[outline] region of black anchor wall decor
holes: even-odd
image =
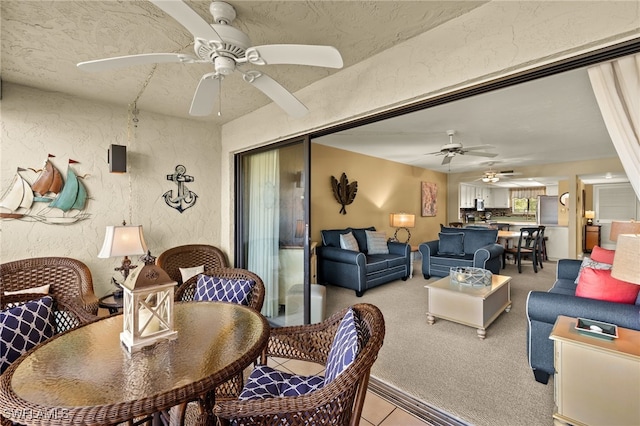
[[[189,190],[185,184],[187,182],[194,182],[195,178],[192,176],[186,174],[186,167],[182,165],[177,165],[173,174],[167,175],[167,180],[172,181],[178,186],[177,193],[174,199],[173,190],[169,190],[162,195],[167,205],[182,213],[187,209],[195,205],[198,197],[195,193]]]
[[[345,206],[351,204],[354,200],[356,196],[357,190],[357,180],[349,184],[347,177],[345,173],[342,173],[341,177],[339,182],[334,176],[331,176],[331,183],[334,196],[336,200],[340,203],[342,207],[339,213],[346,215],[346,211]]]

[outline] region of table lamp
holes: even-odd
[[[640,233],[636,234],[619,234],[617,237],[617,246],[615,252],[611,274],[613,278],[635,284],[640,285]]]
[[[129,271],[137,267],[137,265],[131,265],[131,261],[128,256],[131,255],[144,255],[147,251],[147,246],[144,239],[142,226],[127,225],[124,221],[122,226],[107,226],[104,240],[102,248],[98,255],[99,258],[106,258],[123,256],[122,265],[114,270],[121,272],[125,281],[129,275]]]
[[[593,225],[593,220],[595,217],[595,213],[596,212],[587,210],[586,212],[585,210],[585,216],[584,216],[587,220],[587,225]]]
[[[619,221],[615,221],[611,222],[610,237],[608,238],[612,241],[617,241],[619,234],[640,234],[640,222],[632,220],[628,222]]]
[[[403,228],[407,233],[407,239],[404,243],[409,243],[411,235],[408,228],[413,228],[415,225],[415,214],[399,213],[391,213],[390,216],[390,226],[397,228],[395,232],[393,237],[395,241],[399,241],[397,237],[398,231]]]

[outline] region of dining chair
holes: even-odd
[[[519,274],[522,272],[522,262],[523,258],[531,258],[532,263],[535,274],[538,272],[540,244],[539,236],[540,234],[540,228],[536,227],[524,227],[520,229],[520,233],[517,245],[511,248],[506,248],[506,252],[514,255],[517,265]]]
[[[539,225],[540,232],[539,235],[539,265],[542,270],[543,266],[543,262],[547,260],[548,260],[546,246],[546,241],[545,232],[546,226],[543,225]]]
[[[156,264],[162,268],[180,286],[187,280],[182,277],[190,277],[209,269],[221,268],[229,266],[226,256],[222,250],[212,245],[198,244],[188,244],[174,247],[166,250],[159,255],[156,260]]]
[[[267,347],[261,357],[260,364],[253,370],[238,400],[216,402],[214,412],[220,424],[257,425],[310,425],[314,424],[355,426],[359,424],[368,384],[371,368],[383,343],[385,332],[384,316],[376,306],[364,303],[351,306],[335,313],[323,322],[307,325],[272,328]],[[286,358],[312,362],[325,366],[325,375],[311,376],[300,376],[280,371],[267,366],[268,357]]]
[[[66,300],[78,305],[90,314],[96,316],[98,312],[98,299],[94,292],[92,276],[88,266],[76,259],[63,257],[42,257],[40,258],[30,258],[8,262],[0,265],[0,295],[5,295],[17,292],[42,293],[49,294],[59,301]]]
[[[461,222],[450,222],[449,225],[449,227],[461,228],[463,227],[463,223]]]

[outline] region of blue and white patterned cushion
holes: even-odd
[[[328,356],[325,374],[325,384],[330,383],[352,363],[355,359],[360,350],[361,345],[360,328],[359,322],[353,310],[350,307],[341,321],[337,331]]]
[[[349,232],[345,234],[340,234],[339,238],[340,240],[340,247],[343,249],[354,251],[360,251],[359,246],[352,232]]]
[[[6,309],[0,312],[0,342],[1,346],[0,361],[0,373],[4,372],[17,358],[35,346],[43,342],[54,335],[55,331],[53,307],[53,300],[51,296],[47,296],[40,299],[27,302],[23,304]]]
[[[302,376],[284,372],[277,370],[265,365],[258,365],[251,373],[239,397],[239,400],[247,400],[262,399],[276,397],[291,397],[303,395],[321,388],[324,383],[324,377],[318,375]]]
[[[249,297],[255,284],[255,280],[239,279],[230,279],[212,276],[203,275],[199,275],[197,280],[196,289],[194,297],[194,301],[222,301],[240,304],[247,306],[249,302]]]
[[[381,231],[373,231],[365,230],[366,238],[367,240],[368,254],[372,255],[375,254],[389,254],[387,242],[386,233]]]

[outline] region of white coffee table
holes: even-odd
[[[436,317],[477,328],[477,334],[480,339],[484,339],[486,335],[486,328],[504,311],[509,312],[511,307],[510,290],[511,276],[493,275],[491,286],[474,286],[452,283],[449,276],[424,286],[428,291],[428,304],[427,321],[430,325],[434,324]]]

